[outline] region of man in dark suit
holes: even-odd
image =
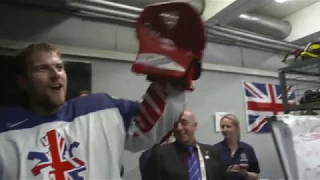
[[[152,148],[148,149],[142,153],[139,159],[139,167],[142,180],[146,180],[145,179],[143,171],[145,170],[145,168],[148,164],[148,162],[152,153],[153,150],[158,147],[162,145],[167,144],[173,142],[174,136],[173,138],[173,134],[172,132],[168,138],[167,136],[163,137],[163,138],[160,143],[155,144]]]
[[[147,165],[150,158],[152,151],[157,147],[161,145],[159,144],[155,144],[152,148],[148,149],[142,153],[139,159],[139,166],[140,172],[142,179],[142,180],[146,179],[144,177],[144,173],[143,173]]]
[[[185,110],[180,119],[176,124],[174,128],[174,135],[176,139],[174,143],[163,145],[153,150],[143,175],[144,180],[224,180],[228,179],[226,173],[226,169],[220,161],[218,153],[213,150],[212,146],[198,143],[195,138],[195,132],[197,128],[197,123],[194,116],[190,110]]]

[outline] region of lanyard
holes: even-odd
[[[200,170],[201,174],[201,180],[206,180],[206,170],[203,156],[200,149],[199,145],[197,143],[196,148],[197,146],[197,151],[199,159]]]

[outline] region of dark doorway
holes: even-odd
[[[0,81],[1,85],[0,90],[0,107],[7,106],[13,103],[15,95],[17,93],[18,89],[16,83],[16,77],[14,72],[14,68],[12,62],[13,57],[12,56],[0,55],[0,65],[1,69],[0,74]]]
[[[92,90],[91,86],[92,82],[91,81],[92,74],[91,67],[91,63],[69,61],[65,63],[66,72],[68,77],[68,84],[67,99],[70,99],[79,96],[81,91],[87,91],[91,92]]]

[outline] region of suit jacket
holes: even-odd
[[[157,147],[161,145],[157,144],[152,147],[153,148],[148,149],[142,153],[139,159],[139,165],[140,173],[142,177],[142,180],[146,179],[142,176],[144,175],[143,172],[148,163],[149,160],[153,150]]]
[[[146,166],[151,155],[151,153],[152,149],[148,149],[142,153],[139,159],[139,168],[141,173],[142,173]]]
[[[185,155],[184,157],[185,148],[176,142],[164,145],[163,145],[153,150],[147,165],[143,172],[144,180],[189,180],[188,168],[185,162]],[[211,147],[213,146],[203,144],[199,144],[199,146],[203,156],[205,164],[207,180],[227,180],[228,178],[226,174],[226,168],[222,165],[219,154]],[[204,157],[209,156],[209,159]]]

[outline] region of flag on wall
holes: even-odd
[[[280,86],[281,85],[250,82],[243,82],[245,93],[245,103],[246,109],[247,127],[249,132],[270,132],[271,128],[267,120],[267,118],[274,115],[283,114],[282,95],[282,91]],[[288,98],[288,103],[295,103],[295,96],[293,86],[287,86]]]

